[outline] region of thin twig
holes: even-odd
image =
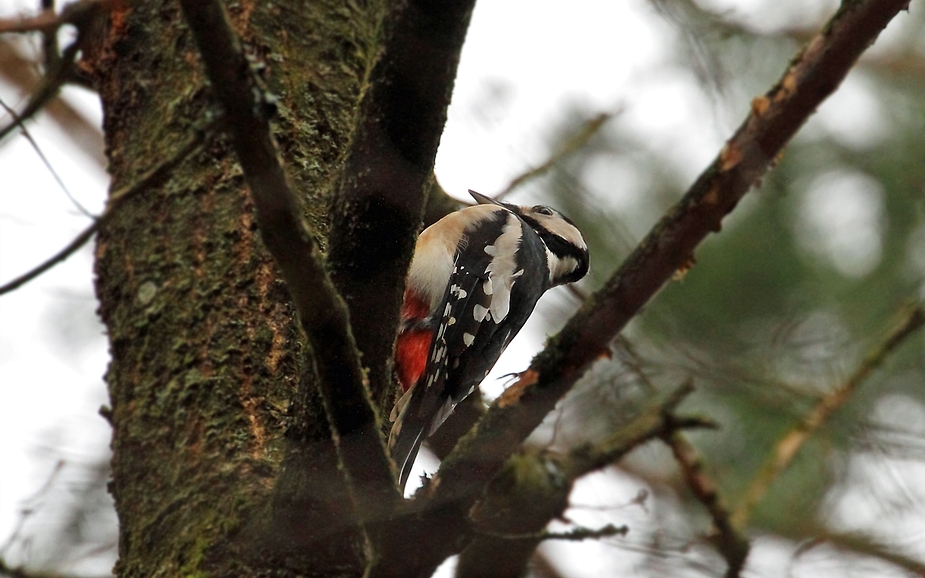
[[[607,112],[601,113],[589,119],[570,137],[559,147],[539,166],[531,168],[513,179],[502,191],[495,196],[496,201],[502,199],[527,182],[543,175],[562,161],[582,148],[599,130],[606,122],[621,112],[622,109],[614,113]]]
[[[57,67],[60,57],[57,29],[53,30],[44,30],[41,32],[42,40],[42,50],[44,63],[46,69],[52,69]],[[54,13],[55,7],[55,0],[41,0],[40,2],[43,12]]]
[[[19,127],[23,135],[33,148],[41,160],[58,184],[68,198],[81,213],[92,219],[96,218],[74,197],[58,174],[48,160],[37,143],[26,128],[18,114],[0,98],[0,105],[14,120]]]
[[[662,439],[671,447],[673,454],[680,466],[687,484],[698,501],[704,505],[712,518],[714,527],[717,533],[713,538],[718,550],[727,562],[726,578],[737,578],[740,574],[749,553],[750,546],[747,539],[738,532],[730,522],[728,508],[719,493],[718,486],[707,471],[703,458],[682,432],[675,431]]]
[[[838,532],[825,530],[812,533],[816,538],[815,544],[828,542],[836,547],[844,550],[879,559],[894,565],[917,576],[925,576],[925,563],[915,557],[903,554],[886,544],[880,542],[874,537],[861,532]]]
[[[43,9],[41,13],[31,17],[14,19],[0,19],[0,34],[7,33],[23,33],[40,32],[47,35],[53,34],[62,26],[66,24],[80,25],[101,7],[110,3],[110,0],[83,0],[66,5],[58,15],[54,13],[53,4],[47,6],[43,5]]]
[[[0,143],[9,134],[22,123],[31,118],[59,93],[61,87],[75,76],[75,68],[74,60],[79,51],[78,42],[74,42],[65,49],[57,68],[44,77],[42,83],[30,98],[24,109],[17,114],[13,121],[0,130]]]
[[[859,366],[844,384],[822,397],[804,418],[778,441],[771,455],[759,471],[745,492],[744,497],[732,515],[732,524],[739,529],[744,528],[748,521],[754,508],[763,498],[770,487],[785,469],[789,467],[797,454],[806,442],[829,418],[832,414],[844,405],[853,394],[874,371],[882,365],[890,353],[896,349],[904,340],[925,324],[925,304],[915,303],[902,311],[900,322],[891,329],[887,334],[865,357]]]
[[[48,10],[39,15],[30,19],[13,21],[0,21],[0,32],[26,32],[41,31],[48,39],[62,24],[72,24],[78,28],[78,39],[70,44],[59,57],[49,58],[46,54],[46,63],[54,63],[43,78],[42,83],[30,98],[25,108],[13,117],[15,121],[0,129],[0,142],[14,129],[33,116],[57,95],[63,85],[78,78],[78,71],[75,60],[80,50],[82,34],[88,23],[107,7],[111,0],[84,0],[66,6],[58,16]],[[46,42],[46,48],[55,43]]]
[[[162,182],[177,165],[201,147],[217,123],[213,123],[206,129],[198,132],[171,157],[143,174],[135,183],[116,191],[111,194],[106,208],[102,214],[70,243],[60,251],[33,269],[1,286],[0,295],[7,294],[39,276],[57,264],[65,260],[79,249],[91,238],[97,230],[106,225],[118,207],[127,199]]]
[[[22,275],[1,286],[0,287],[0,296],[17,289],[24,284],[34,279],[53,267],[57,264],[64,261],[78,250],[90,239],[100,227],[102,216],[84,230],[70,243],[57,253],[33,269]]]
[[[612,524],[609,524],[601,528],[595,529],[579,527],[566,532],[549,532],[545,531],[517,534],[498,533],[484,530],[477,530],[477,533],[488,537],[497,538],[504,540],[529,540],[540,541],[551,540],[574,541],[583,541],[589,539],[597,539],[607,537],[611,537],[619,535],[624,536],[630,531],[626,525],[618,527]]]
[[[18,540],[28,518],[36,511],[36,507],[30,504],[40,504],[40,500],[50,491],[59,475],[63,470],[66,464],[64,460],[59,459],[56,463],[55,466],[44,483],[37,491],[22,502],[24,504],[20,509],[20,515],[16,525],[7,540],[0,548],[0,554],[5,554],[10,547]]]
[[[458,578],[473,578],[487,575],[512,576],[521,574],[540,542],[551,538],[568,539],[562,535],[551,535],[543,531],[552,519],[561,519],[569,505],[568,498],[574,484],[580,477],[615,463],[632,450],[651,440],[666,436],[679,429],[706,425],[702,420],[679,417],[673,414],[678,405],[693,389],[692,382],[686,382],[600,442],[580,445],[564,455],[551,452],[538,452],[523,451],[512,457],[486,490],[478,503],[466,513],[475,533],[472,543],[461,553],[457,573]],[[610,526],[600,534],[580,529],[571,539],[582,539],[625,532]]]
[[[599,529],[583,528],[577,528],[567,532],[546,532],[540,535],[540,540],[583,541],[589,539],[596,539],[617,536],[625,536],[629,531],[629,527],[624,525],[618,527],[612,524],[609,524]]]
[[[96,165],[104,169],[106,162],[102,134],[99,126],[91,123],[65,99],[53,99],[42,110],[53,121],[58,124],[80,151]],[[32,58],[27,58],[9,36],[0,36],[0,78],[14,86],[25,94],[30,93],[43,81],[38,73],[36,63]]]

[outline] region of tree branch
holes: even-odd
[[[9,33],[22,33],[41,32],[45,34],[52,34],[65,24],[71,24],[79,28],[98,14],[100,9],[108,6],[112,0],[84,0],[65,5],[59,14],[55,14],[53,9],[47,9],[34,16],[16,19],[0,19],[0,34]]]
[[[674,208],[655,227],[598,293],[580,310],[488,412],[485,418],[444,462],[437,479],[425,489],[427,498],[435,508],[455,501],[463,512],[526,438],[596,360],[609,357],[611,341],[627,323],[679,269],[691,264],[694,251],[711,231],[720,231],[722,219],[732,211],[754,182],[770,168],[774,160],[803,123],[838,86],[859,57],[891,19],[908,4],[907,0],[862,0],[844,3],[828,24],[791,62],[780,81],[767,94],[753,100],[751,112],[717,157]]]
[[[712,537],[717,549],[727,562],[726,578],[737,578],[743,568],[750,549],[748,540],[737,531],[730,521],[729,511],[718,492],[718,485],[708,473],[702,457],[681,431],[675,431],[664,437],[665,442],[671,447],[673,454],[680,466],[687,484],[695,496],[707,509],[712,519],[716,535]]]
[[[81,113],[76,110],[63,98],[49,101],[42,110],[63,129],[81,152],[89,157],[100,167],[105,167],[106,159],[103,153],[104,145],[100,128],[90,123]],[[29,93],[38,84],[42,82],[41,77],[36,72],[36,63],[23,55],[17,47],[5,37],[0,37],[0,76],[18,88],[24,93]]]
[[[364,373],[361,367],[347,308],[328,276],[320,251],[303,223],[272,137],[267,115],[268,105],[218,0],[180,0],[183,12],[197,44],[215,95],[225,112],[229,134],[256,206],[257,222],[264,242],[280,269],[292,296],[303,329],[313,351],[321,397],[352,495],[358,506],[357,511],[361,523],[369,518],[385,515],[399,499],[378,416],[371,403]]]
[[[502,199],[527,182],[543,175],[563,160],[581,149],[609,120],[622,111],[622,109],[614,113],[605,112],[598,114],[584,122],[581,127],[560,146],[550,154],[548,158],[537,167],[533,167],[514,178],[503,190],[494,197],[497,201]]]
[[[89,226],[64,248],[50,258],[31,270],[8,282],[0,287],[0,295],[8,293],[36,278],[57,264],[64,261],[82,247],[101,228],[105,226],[122,203],[141,192],[157,186],[165,181],[173,169],[189,156],[200,149],[216,125],[214,122],[209,128],[197,132],[172,156],[146,172],[134,183],[111,193],[105,211]]]
[[[772,453],[746,490],[743,498],[733,514],[732,522],[735,527],[741,529],[745,527],[755,506],[759,503],[779,476],[793,461],[797,454],[809,438],[819,429],[832,414],[840,408],[872,373],[883,364],[888,355],[900,345],[908,337],[925,324],[925,304],[915,303],[902,312],[900,321],[887,334],[865,357],[858,368],[843,385],[822,397],[800,423],[782,437],[777,443]]]
[[[31,96],[25,107],[16,116],[12,122],[0,129],[0,142],[22,123],[31,118],[58,94],[62,86],[75,77],[75,66],[74,61],[79,51],[79,40],[74,42],[65,49],[56,68],[44,76],[41,85]]]
[[[44,165],[48,170],[56,182],[77,210],[88,217],[94,218],[92,214],[74,197],[45,155],[22,121],[16,111],[9,106],[0,98],[0,108],[2,108],[12,117],[19,127],[23,136],[29,143]]]
[[[390,408],[396,392],[391,370],[393,347],[406,276],[431,183],[435,156],[444,126],[460,54],[475,0],[411,0],[398,3],[385,17],[386,38],[378,60],[369,75],[369,87],[361,100],[358,123],[351,142],[335,202],[328,252],[332,278],[349,306],[351,317],[361,325],[355,336],[369,375],[372,396],[381,409]]]
[[[600,443],[579,445],[564,456],[547,452],[523,451],[509,459],[500,473],[489,485],[484,497],[471,508],[467,515],[472,521],[475,535],[473,541],[460,555],[458,578],[484,576],[519,576],[540,542],[550,537],[542,531],[554,519],[562,517],[568,506],[568,499],[575,482],[581,477],[617,462],[628,453],[649,440],[667,436],[681,428],[710,425],[698,419],[680,418],[674,415],[675,408],[693,391],[693,383],[687,382]]]
[[[64,50],[60,57],[53,59],[55,66],[51,67],[43,78],[42,83],[30,98],[26,106],[11,123],[0,129],[0,142],[24,121],[32,117],[57,95],[63,85],[78,78],[78,72],[75,62],[84,40],[84,33],[91,22],[108,7],[109,0],[86,0],[66,6],[58,16],[48,11],[30,19],[14,21],[0,21],[0,32],[25,32],[40,31],[49,35],[63,24],[72,24],[77,28],[78,38]]]
[[[836,532],[825,530],[821,530],[817,532],[813,532],[814,544],[827,542],[838,548],[862,555],[877,558],[918,576],[925,576],[925,563],[918,559],[900,553],[887,545],[880,542],[875,538],[862,532]]]

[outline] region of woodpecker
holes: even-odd
[[[476,389],[532,313],[539,298],[552,287],[580,280],[589,271],[588,247],[574,223],[552,208],[540,205],[528,207],[502,203],[470,190],[478,204],[454,212],[424,230],[418,238],[404,293],[395,357],[396,374],[404,393],[393,408],[389,449],[400,470],[400,486],[403,491],[422,442],[444,422],[457,404]]]

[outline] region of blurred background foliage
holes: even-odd
[[[622,425],[661,394],[692,378],[697,388],[681,410],[713,419],[719,429],[689,434],[726,504],[735,511],[774,449],[821,400],[844,384],[912,302],[925,300],[925,44],[922,3],[914,3],[901,24],[862,59],[825,113],[813,118],[790,145],[776,167],[696,253],[697,264],[664,289],[624,332],[610,362],[599,364],[531,439],[560,448],[598,439]],[[925,571],[925,334],[922,330],[907,337],[810,437],[791,465],[771,481],[742,529],[754,545],[746,575],[885,576]],[[722,574],[725,564],[709,543],[711,520],[685,484],[669,449],[651,442],[611,469],[589,477],[576,488],[566,523],[628,525],[629,535],[580,544],[549,543],[541,549],[532,571],[537,576],[697,576]],[[660,23],[665,56],[651,75],[679,74],[692,79],[682,97],[707,105],[718,133],[708,136],[720,144],[747,114],[749,101],[775,84],[785,65],[831,14],[832,2],[650,0],[637,7]],[[581,225],[592,251],[592,273],[577,290],[586,295],[602,285],[656,221],[681,196],[699,171],[681,147],[665,147],[617,110],[581,148],[511,194],[508,201],[552,204]],[[22,524],[0,553],[9,565],[68,574],[104,574],[114,554],[116,521],[104,489],[107,457],[84,462],[70,458],[58,465],[48,485],[23,506]],[[577,101],[545,130],[547,150],[552,154],[602,111]],[[579,304],[575,294],[562,293],[543,310],[547,333],[553,333]],[[484,116],[498,115],[507,89],[501,81],[484,89]],[[9,84],[22,70],[7,59],[0,72]],[[62,348],[80,349],[82,331],[70,331]]]
[[[925,39],[921,34],[924,13],[914,8],[906,27],[862,59],[841,90],[838,115],[812,119],[786,150],[778,165],[698,250],[694,267],[667,286],[626,329],[614,360],[593,373],[534,438],[539,444],[551,437],[562,446],[601,438],[662,394],[692,377],[698,390],[681,409],[716,420],[719,430],[689,434],[728,507],[735,510],[782,439],[826,396],[832,396],[864,362],[865,357],[913,305],[925,299]],[[925,568],[925,530],[920,523],[910,536],[908,520],[925,518],[925,330],[910,334],[811,436],[788,468],[767,481],[768,491],[752,510],[744,533],[757,539],[753,559],[789,550],[796,562],[800,548],[826,544],[842,550],[817,549],[828,562],[810,562],[811,572],[862,575],[920,574]],[[592,273],[580,289],[589,293],[601,286],[660,216],[682,196],[689,184],[687,160],[647,146],[646,136],[624,126],[619,112],[585,146],[513,199],[539,196],[578,222],[592,249]],[[767,24],[780,4],[767,2],[749,21],[691,0],[652,0],[651,6],[675,28],[674,61],[665,64],[694,71],[701,91],[729,132],[744,118],[749,101],[775,84],[788,61],[829,16]],[[669,451],[646,446],[609,473],[615,484],[633,480],[686,513],[689,527],[671,516],[642,531],[630,524],[650,560],[637,568],[640,575],[722,575],[724,563],[713,555],[666,557],[658,542],[668,533],[679,544],[691,545],[709,536],[711,520],[685,485]],[[597,111],[578,106],[548,134],[550,151],[577,132]],[[576,304],[564,302],[548,317],[552,333]],[[858,554],[869,564],[868,573],[847,552]],[[625,523],[624,511],[605,519]]]

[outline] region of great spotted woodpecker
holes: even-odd
[[[570,220],[547,206],[522,207],[500,202],[470,190],[478,204],[452,213],[424,230],[418,238],[405,290],[395,354],[396,371],[404,393],[391,412],[392,426],[389,443],[391,454],[400,469],[400,486],[403,490],[422,442],[444,422],[457,404],[474,391],[527,320],[542,294],[552,287],[577,281],[589,271],[589,250],[580,232]]]

